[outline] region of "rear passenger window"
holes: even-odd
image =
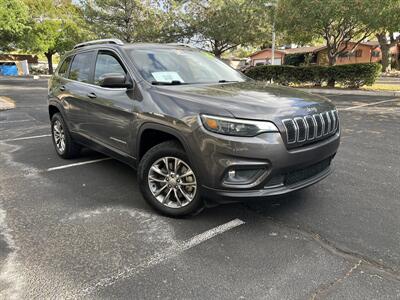
[[[74,80],[81,82],[89,83],[90,82],[90,78],[92,62],[92,58],[93,52],[86,52],[84,53],[76,54],[72,62],[68,78]]]
[[[94,84],[99,85],[99,82],[103,75],[111,73],[116,74],[121,74],[126,75],[126,72],[118,60],[113,54],[104,52],[100,52],[97,57],[95,69],[94,82]]]
[[[71,57],[67,57],[63,62],[61,66],[58,71],[58,75],[62,77],[66,77],[67,76],[68,68],[70,64],[71,60]]]

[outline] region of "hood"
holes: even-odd
[[[205,113],[217,115],[233,116],[239,118],[258,120],[280,120],[297,116],[303,116],[334,109],[334,106],[329,99],[297,90],[293,88],[275,86],[253,81],[249,82],[217,84],[207,85],[198,85],[158,86],[153,88],[152,92],[161,95],[173,98],[178,102],[185,101],[189,101],[188,106],[194,105],[204,109],[198,113]]]

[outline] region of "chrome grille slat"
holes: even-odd
[[[296,117],[292,119],[287,119],[281,120],[284,126],[286,131],[286,138],[288,144],[297,144],[295,143],[303,144],[306,142],[314,140],[322,139],[329,135],[336,132],[338,128],[339,124],[338,114],[336,110],[332,110],[312,115],[308,115],[303,117]]]
[[[315,138],[315,134],[316,128],[315,121],[312,116],[306,116],[304,117],[307,127],[307,140],[313,140]]]
[[[303,118],[297,117],[298,118],[294,118],[294,119],[297,129],[298,134],[297,135],[297,142],[303,142],[307,140],[306,131],[306,127],[305,122]]]
[[[336,127],[336,119],[333,111],[330,111],[329,113],[332,121],[331,130],[331,131],[335,131]]]

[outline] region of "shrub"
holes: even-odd
[[[364,64],[353,64],[333,66],[329,68],[331,68],[331,73],[335,81],[340,84],[344,86],[355,88],[365,85],[372,85],[376,80],[380,74],[382,69],[381,64],[375,63],[366,63]]]
[[[363,85],[372,85],[380,74],[381,70],[381,65],[376,63],[368,63],[364,64],[355,64],[332,66],[307,66],[301,67],[282,65],[269,65],[257,66],[246,70],[245,74],[250,77],[256,80],[272,80],[277,83],[282,85],[297,84],[308,84],[321,85],[327,82],[336,82],[346,87],[358,88]]]

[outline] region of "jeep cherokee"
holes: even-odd
[[[64,158],[76,157],[82,146],[91,148],[124,162],[137,169],[139,186],[144,197],[151,206],[165,215],[178,216],[196,213],[204,206],[204,199],[211,199],[218,202],[241,201],[288,193],[311,185],[326,177],[331,171],[330,165],[339,145],[340,135],[338,114],[333,104],[327,99],[293,89],[257,82],[236,71],[206,52],[181,44],[126,44],[116,39],[90,41],[76,45],[73,50],[65,55],[49,83],[48,100],[54,146],[58,155]]]

